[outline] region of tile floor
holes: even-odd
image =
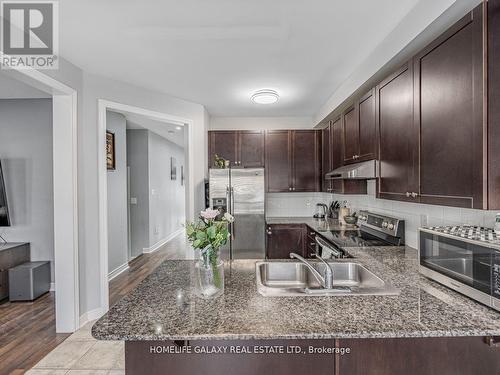
[[[74,374],[85,375],[89,374],[102,375],[116,375],[125,374],[124,367],[124,343],[120,341],[98,341],[91,336],[90,330],[94,322],[90,322],[73,334],[26,373],[29,375],[46,375],[50,374],[59,375],[70,375]]]

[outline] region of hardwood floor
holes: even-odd
[[[42,296],[34,302],[19,302],[11,303],[7,301],[0,303],[0,374],[22,374],[32,367],[68,337],[70,334],[55,334],[55,294],[51,292]],[[134,288],[166,259],[188,259],[193,257],[192,251],[186,244],[184,235],[179,235],[155,252],[150,254],[144,254],[130,262],[130,268],[112,280],[109,285],[110,301],[110,307]]]

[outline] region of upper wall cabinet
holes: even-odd
[[[266,160],[265,166],[266,170],[267,192],[311,192],[320,191],[320,132],[315,130],[295,130],[293,131],[281,130],[275,131],[267,131],[265,138]]]
[[[378,85],[376,89],[378,98],[377,115],[377,121],[379,130],[380,144],[379,156],[380,160],[379,169],[380,178],[378,196],[380,198],[412,201],[418,190],[418,181],[415,169],[416,158],[418,150],[418,133],[415,129],[413,119],[413,82],[412,65],[408,63]]]
[[[209,167],[213,167],[214,159],[216,154],[220,157],[230,161],[232,167],[252,168],[255,167],[264,167],[264,131],[260,130],[254,131],[209,131]]]
[[[417,199],[422,203],[447,205],[470,208],[483,208],[483,80],[482,39],[483,25],[481,8],[476,8],[473,12],[466,16],[414,57],[414,94],[415,126],[420,132],[419,172],[420,188]]]
[[[346,110],[342,114],[344,129],[344,163],[348,164],[363,161],[374,159],[376,158],[376,123],[375,92],[373,89],[364,95],[353,105]]]
[[[331,180],[325,179],[325,174],[331,171],[332,162],[331,135],[331,122],[329,122],[327,126],[322,129],[321,132],[322,147],[321,148],[322,152],[321,163],[322,161],[321,170],[321,174],[322,192],[332,192]]]

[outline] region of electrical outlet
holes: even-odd
[[[135,197],[131,197],[130,200],[130,204],[133,205],[137,205],[137,198]]]
[[[421,227],[425,227],[428,226],[428,216],[424,214],[421,214],[420,217],[420,225]]]

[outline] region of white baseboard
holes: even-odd
[[[82,327],[89,322],[95,320],[99,319],[104,313],[102,309],[103,308],[96,308],[98,309],[91,310],[81,315],[79,320],[80,328]]]
[[[50,288],[49,290],[50,292],[54,292],[55,290],[55,283],[53,282],[50,283]]]
[[[148,248],[143,248],[143,253],[151,253],[157,250],[163,246],[168,242],[174,238],[184,232],[184,228],[180,228],[180,229],[172,233],[172,234],[165,238],[161,240],[152,246]]]
[[[120,274],[130,268],[128,262],[126,262],[112,271],[108,274],[108,281],[110,281],[116,277]]]

